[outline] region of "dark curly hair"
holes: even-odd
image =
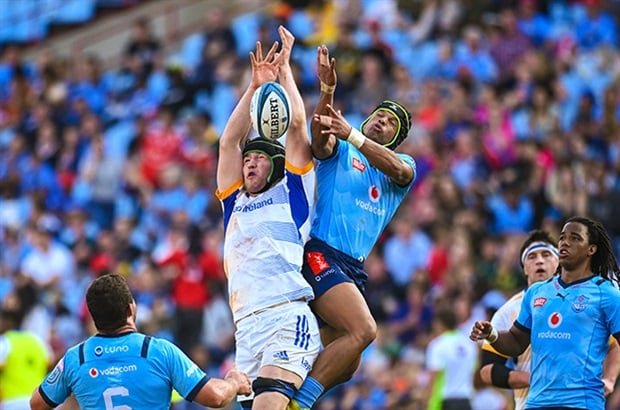
[[[127,323],[127,309],[134,300],[129,288],[124,278],[117,274],[107,274],[98,278],[91,283],[86,294],[86,300],[88,309],[93,319],[95,326],[98,331],[107,332],[113,331],[123,326]]]

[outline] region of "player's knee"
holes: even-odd
[[[356,344],[358,344],[361,350],[365,349],[369,344],[373,342],[376,337],[377,331],[377,326],[375,321],[370,316],[370,318],[359,323],[355,328],[353,334]]]
[[[272,392],[276,392],[284,395],[289,399],[293,398],[297,391],[297,389],[293,383],[289,382],[279,379],[268,378],[264,377],[257,377],[252,384],[252,388],[254,392],[255,396],[257,396],[263,393]]]

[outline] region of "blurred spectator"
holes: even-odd
[[[140,65],[139,75],[145,77],[149,75],[153,67],[153,64],[157,54],[161,52],[161,46],[160,41],[153,32],[148,17],[144,16],[138,18],[133,22],[131,36],[125,47],[125,55],[130,58],[135,57],[139,57]]]

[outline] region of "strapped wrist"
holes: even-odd
[[[499,333],[496,328],[493,327],[490,334],[486,339],[490,344],[492,344],[496,342],[499,336]]]
[[[364,143],[366,139],[366,137],[358,130],[352,127],[349,135],[347,139],[347,141],[357,148],[358,149],[360,149]]]
[[[333,85],[329,85],[325,83],[322,81],[320,81],[320,88],[321,92],[328,94],[333,94],[335,90],[336,86],[335,84]]]

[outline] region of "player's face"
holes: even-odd
[[[387,111],[383,110],[378,110],[368,121],[365,125],[362,131],[365,136],[382,145],[389,143],[395,136],[398,129],[398,120],[394,115]]]
[[[247,191],[251,194],[260,192],[266,185],[268,176],[270,175],[272,165],[269,157],[263,153],[257,152],[249,152],[243,159],[243,170],[244,186]]]
[[[538,249],[528,253],[524,262],[524,271],[527,278],[528,286],[537,282],[549,279],[555,272],[558,266],[559,262],[558,258],[553,253],[547,249]]]
[[[558,243],[560,265],[565,269],[570,270],[577,268],[583,264],[587,259],[595,253],[596,249],[596,245],[592,245],[588,244],[589,238],[587,227],[581,223],[575,222],[570,222],[565,224],[559,237],[559,245]]]

